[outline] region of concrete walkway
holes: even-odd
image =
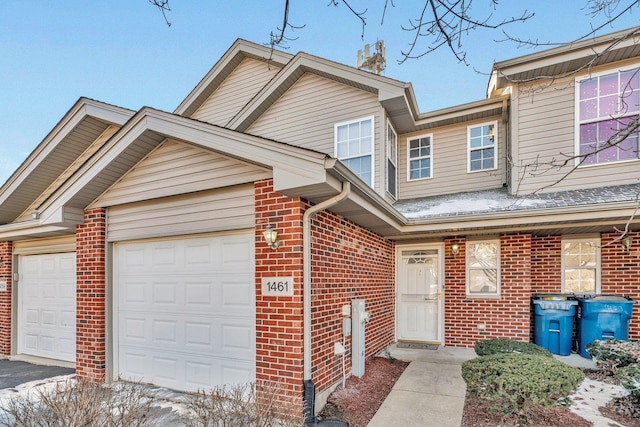
[[[397,426],[408,427],[417,426],[460,427],[465,404],[466,386],[461,374],[461,366],[464,361],[478,357],[473,349],[441,347],[436,350],[428,350],[399,348],[394,344],[387,348],[393,358],[411,362],[400,377],[387,397],[367,427],[380,427]],[[576,354],[568,356],[553,356],[559,360],[573,367],[596,369],[593,362]]]
[[[476,357],[475,351],[471,349],[440,347],[436,350],[423,350],[399,348],[394,344],[389,349],[391,356],[397,359],[411,362],[398,380],[382,405],[368,425],[370,427],[404,426],[402,427],[419,426],[457,427],[461,425],[466,393],[466,386],[461,374],[461,364],[465,361]]]

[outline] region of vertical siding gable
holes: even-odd
[[[272,172],[268,170],[190,145],[171,140],[167,140],[140,162],[93,203],[104,207],[188,193],[243,184],[271,177]]]
[[[204,103],[193,113],[192,118],[224,127],[273,77],[280,69],[277,65],[250,58],[245,58]]]

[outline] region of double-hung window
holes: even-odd
[[[432,177],[432,143],[433,135],[429,134],[408,139],[407,147],[408,157],[408,181],[430,178]]]
[[[593,75],[586,79],[576,79],[576,109],[577,113],[576,124],[577,163],[584,165],[590,165],[638,159],[638,149],[639,133],[637,129],[637,123],[640,112],[640,67],[612,73]],[[637,130],[628,132],[635,122]]]
[[[373,182],[373,162],[374,130],[373,132],[374,120],[373,116],[354,121],[337,124],[335,126],[335,149],[336,157],[339,159],[366,183],[372,186]]]
[[[387,122],[387,139],[386,143],[387,149],[387,179],[386,183],[387,187],[387,191],[392,197],[397,198],[397,135],[390,122]]]
[[[467,282],[467,295],[472,296],[498,296],[500,292],[500,241],[496,238],[495,240],[467,241],[466,246]]]
[[[600,292],[600,240],[598,237],[588,238],[563,239],[562,244],[562,261],[563,283],[563,292],[571,292],[579,294],[595,294]]]
[[[497,156],[498,152],[497,141],[497,121],[491,122],[467,127],[468,151],[468,172],[491,170],[497,168]]]

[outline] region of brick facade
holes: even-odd
[[[105,263],[106,213],[106,209],[95,209],[85,211],[83,224],[76,227],[76,268],[77,272],[76,309],[76,375],[94,380],[101,381],[105,379],[106,371],[106,348]]]
[[[477,339],[508,338],[529,341],[533,339],[534,321],[531,296],[540,293],[562,293],[562,236],[535,237],[527,234],[501,235],[501,295],[499,299],[466,297],[465,238],[446,240],[445,277],[445,344],[452,346],[472,347]],[[624,253],[619,242],[609,243],[619,237],[619,233],[602,233],[601,238],[601,293],[629,296],[640,303],[640,233],[630,233],[635,242],[629,253]],[[635,307],[630,324],[629,335],[631,339],[640,339],[640,307]],[[460,245],[460,254],[453,256],[450,248],[454,242]],[[479,324],[487,325],[484,331],[478,329]]]
[[[0,291],[0,355],[11,355],[11,337],[12,329],[11,325],[12,313],[12,251],[13,247],[12,242],[1,241],[0,244],[0,282],[5,282],[7,287],[6,291]]]
[[[500,297],[492,298],[466,297],[466,263],[465,259],[466,243],[465,239],[449,239],[445,243],[445,345],[457,347],[473,347],[478,339],[509,338],[525,341],[529,341],[530,327],[531,259],[531,234],[519,234],[517,235],[504,235],[500,237],[501,278],[500,283]],[[460,253],[454,257],[451,253],[452,243],[459,243]]]
[[[334,356],[334,342],[342,342],[342,306],[350,303],[352,298],[364,298],[372,320],[366,327],[366,357],[376,353],[393,341],[395,324],[394,244],[328,211],[322,211],[312,218],[312,376],[318,392],[339,381],[342,375],[342,359]],[[311,205],[298,198],[289,198],[273,191],[272,180],[265,180],[255,183],[256,223],[256,376],[258,381],[284,383],[289,391],[301,396],[303,380],[303,303],[302,290],[303,272],[302,225],[304,211]],[[261,278],[272,276],[294,276],[295,288],[294,297],[274,297],[261,295]],[[262,237],[262,232],[269,223],[279,232],[280,247],[276,250],[269,249]],[[350,372],[350,351],[347,355],[347,372]],[[346,349],[351,349],[348,339]]]

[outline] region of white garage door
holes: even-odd
[[[116,298],[115,316],[116,322],[116,372],[123,378],[151,383],[178,390],[193,391],[221,384],[244,383],[255,380],[255,307],[254,240],[253,233],[192,238],[122,243],[116,244]]]
[[[57,253],[59,254],[25,255],[19,257],[19,314],[18,353],[74,362],[75,356],[76,280],[75,253]]]

